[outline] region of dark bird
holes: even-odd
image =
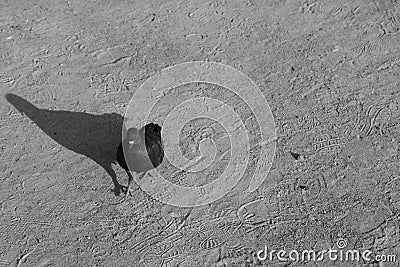
[[[131,172],[138,174],[140,180],[146,173],[146,172],[157,167],[162,163],[164,156],[164,152],[161,137],[161,128],[158,124],[150,123],[138,130],[137,128],[130,128],[127,132],[126,137],[119,145],[117,152],[117,159],[118,163],[126,172],[129,178],[126,191],[125,200],[130,194],[133,177]]]

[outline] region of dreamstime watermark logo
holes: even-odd
[[[189,171],[198,172],[210,165],[193,162],[182,155],[178,145],[180,132],[185,124],[197,118],[208,118],[218,123],[224,127],[230,139],[231,149],[230,157],[227,168],[217,179],[207,185],[190,187],[177,185],[170,182],[155,169],[148,171],[141,181],[136,181],[145,192],[162,202],[175,206],[186,207],[192,207],[206,205],[219,199],[233,189],[243,176],[249,161],[250,146],[249,137],[244,125],[234,108],[219,100],[206,97],[195,97],[180,104],[171,111],[162,123],[162,134],[165,156],[172,165],[182,170],[186,166],[196,166]],[[258,123],[262,140],[258,144],[261,148],[259,155],[257,167],[252,177],[249,177],[247,192],[253,192],[261,185],[269,171],[275,154],[275,146],[276,130],[273,116],[270,108],[260,89],[251,79],[241,72],[229,66],[220,63],[196,61],[179,64],[162,70],[151,77],[143,83],[131,99],[124,118],[124,129],[128,129],[132,127],[139,128],[150,122],[149,118],[155,105],[172,89],[182,85],[199,82],[218,85],[233,92],[250,108]],[[215,150],[215,145],[212,140],[199,146],[202,156],[202,162],[211,162],[213,154],[207,152]],[[126,130],[121,135],[125,138]]]
[[[290,261],[295,262],[307,262],[314,261],[314,262],[327,260],[334,261],[356,261],[358,262],[362,260],[366,262],[378,261],[379,262],[396,262],[396,255],[374,255],[371,250],[358,250],[344,249],[349,245],[345,239],[339,238],[336,243],[337,249],[330,248],[327,250],[302,250],[304,251],[292,250],[288,251],[284,250],[269,250],[266,245],[265,248],[258,251],[257,256],[258,260],[263,261],[276,261],[286,262]]]

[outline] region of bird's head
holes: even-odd
[[[134,145],[138,144],[141,140],[139,130],[135,128],[129,128],[127,132],[127,141],[128,141],[130,145]]]

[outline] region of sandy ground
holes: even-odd
[[[378,263],[373,261],[369,266],[400,266],[400,174],[399,170],[400,110],[400,4],[397,0],[329,1],[263,1],[259,0],[225,1],[4,1],[0,2],[0,134],[1,144],[0,182],[0,266],[325,266],[357,266],[355,261],[290,262],[259,260],[254,255],[266,245],[272,250],[338,249],[338,240],[347,242],[346,249],[371,250],[374,254],[397,255],[397,262]],[[162,68],[193,60],[210,60],[234,67],[249,76],[262,89],[274,115],[278,133],[276,156],[271,170],[262,186],[253,194],[243,195],[240,187],[217,202],[195,209],[171,207],[153,199],[136,186],[133,199],[119,204],[123,195],[114,185],[127,183],[126,173],[118,166],[112,164],[121,135],[122,117],[133,94],[144,81]],[[224,89],[197,84],[184,86],[178,90],[230,99]],[[191,145],[186,138],[197,131],[195,125],[182,135],[183,151]],[[210,180],[218,173],[216,168],[201,179],[200,183]],[[257,149],[250,165],[246,173],[251,173],[257,158]],[[367,266],[367,262],[360,261],[358,266]],[[182,182],[177,176],[173,182]],[[244,108],[239,114],[247,114]]]

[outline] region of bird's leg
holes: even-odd
[[[131,171],[130,173],[128,169],[127,172],[129,178],[127,187],[125,196],[124,201],[126,201],[128,197],[132,196],[131,192],[130,192],[132,184],[133,177],[131,173]],[[142,173],[141,173],[137,175],[138,177],[138,181],[139,181],[145,176],[146,172]]]
[[[128,183],[125,196],[124,200],[125,202],[127,198],[131,196],[132,196],[131,191],[130,193],[132,184],[133,177],[130,171],[129,170],[125,171],[127,172],[129,179],[128,178]],[[137,175],[138,177],[138,181],[139,181],[144,177],[146,173],[144,172],[145,173],[141,173]]]
[[[130,171],[128,170],[126,170],[126,171],[128,175],[128,184],[126,188],[125,196],[124,200],[125,202],[130,195],[131,197],[131,192],[130,192],[132,184],[133,177]]]

